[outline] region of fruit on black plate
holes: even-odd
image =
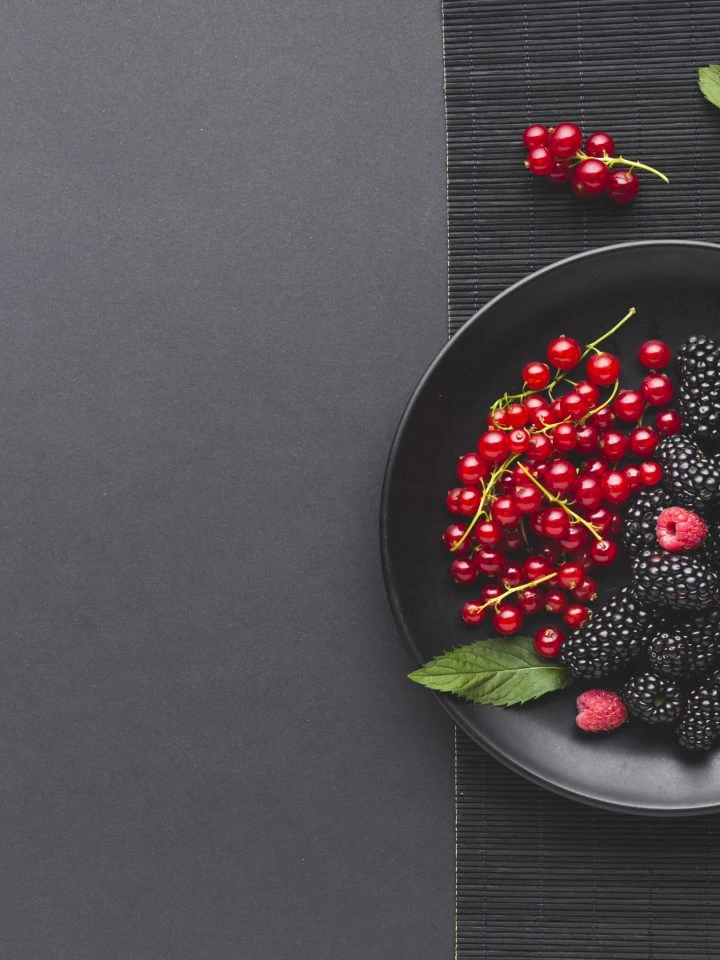
[[[658,606],[681,610],[686,609],[700,610],[716,605],[720,594],[720,583],[717,572],[709,565],[701,554],[669,553],[659,549],[642,553],[634,562],[632,568],[632,588],[639,601],[648,606]]]
[[[645,672],[630,679],[622,690],[622,698],[630,713],[651,724],[671,722],[679,718],[682,708],[683,700],[680,688],[673,680],[650,672]]]
[[[656,456],[664,471],[664,484],[678,504],[693,509],[701,508],[720,496],[720,466],[714,458],[706,456],[696,441],[685,434],[677,434],[663,439],[656,449]]]
[[[698,440],[720,441],[720,344],[705,335],[691,336],[678,352],[678,364],[680,372],[679,393],[679,405],[686,427]]]
[[[716,663],[718,655],[718,633],[720,621],[720,609],[714,608],[706,612],[678,615],[663,618],[649,640],[647,650],[649,663],[654,672],[669,677],[680,678],[709,671]]]
[[[701,751],[709,750],[720,732],[720,672],[715,672],[692,690],[688,697],[685,711],[677,731],[678,744],[690,750]]]
[[[645,551],[657,549],[658,543],[656,535],[657,520],[662,511],[673,504],[672,496],[661,486],[644,490],[630,506],[626,514],[623,535],[623,544],[631,558],[635,558]]]
[[[570,672],[577,678],[595,679],[607,676],[628,661],[639,655],[644,645],[644,639],[653,623],[653,614],[641,604],[633,594],[629,586],[624,586],[612,598],[595,612],[591,620],[576,632],[567,637],[563,650],[562,657]]]

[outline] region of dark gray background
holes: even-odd
[[[0,38],[0,127],[2,131],[0,572],[4,659],[0,677],[2,756],[2,957],[13,960],[431,959],[451,955],[453,886],[451,729],[437,705],[403,678],[408,666],[386,607],[377,552],[377,511],[384,458],[405,398],[446,335],[444,158],[440,0],[261,2],[170,0],[25,0],[4,5]]]

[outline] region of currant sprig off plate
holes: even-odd
[[[400,633],[416,668],[434,660],[442,671],[442,656],[452,649],[495,636],[492,624],[471,628],[457,616],[464,595],[448,574],[448,555],[440,539],[448,523],[443,494],[455,484],[452,470],[459,454],[474,447],[492,403],[517,384],[519,372],[526,363],[544,356],[546,345],[562,332],[588,344],[634,306],[637,314],[614,335],[611,348],[623,366],[633,366],[640,344],[651,338],[667,342],[674,353],[690,334],[720,334],[720,247],[710,243],[671,240],[630,243],[603,248],[556,263],[510,287],[469,320],[434,361],[413,394],[398,427],[388,461],[381,506],[381,548],[387,590]],[[440,691],[435,694],[459,726],[496,758],[534,782],[569,797],[613,810],[660,816],[685,815],[720,810],[720,751],[699,757],[683,754],[670,738],[645,723],[630,723],[619,733],[606,736],[587,736],[574,725],[574,700],[589,684],[566,684],[561,674],[543,673],[527,663],[522,678],[530,695],[545,684],[547,695],[511,707],[483,706]],[[600,600],[630,581],[628,565],[621,561],[602,571]],[[506,694],[503,670],[514,654],[512,638],[506,638],[492,682],[498,704]]]

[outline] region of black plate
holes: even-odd
[[[661,337],[677,348],[692,332],[717,334],[720,326],[720,246],[699,242],[661,241],[631,243],[603,248],[556,263],[515,284],[477,313],[442,350],[416,389],[404,413],[390,452],[382,498],[381,541],[386,585],[399,629],[414,662],[419,664],[449,648],[486,635],[487,630],[467,627],[459,620],[459,606],[478,589],[453,585],[448,574],[448,559],[439,538],[449,519],[444,507],[445,491],[456,484],[453,467],[459,454],[475,448],[490,402],[520,381],[521,367],[529,360],[542,359],[549,339],[564,332],[588,343],[608,329],[634,305],[639,313],[607,346],[623,361],[623,384],[639,385],[642,371],[635,358],[639,344],[649,337]],[[476,706],[444,694],[437,697],[456,722],[492,755],[529,779],[566,796],[607,808],[652,815],[685,815],[720,810],[720,752],[701,757],[687,756],[675,746],[672,736],[635,721],[609,737],[587,737],[574,726],[576,691],[572,689],[519,708],[502,709]],[[616,583],[625,576],[622,569],[613,571]],[[604,587],[616,585],[607,577]]]

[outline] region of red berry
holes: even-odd
[[[611,410],[609,407],[602,407],[589,417],[587,422],[598,430],[601,431],[608,429],[614,421],[615,417]]]
[[[655,427],[658,433],[664,436],[670,436],[679,433],[682,428],[682,419],[678,411],[671,409],[667,409],[657,413],[655,420]]]
[[[706,523],[698,514],[680,507],[670,507],[662,510],[658,518],[656,528],[656,534],[658,542],[663,549],[671,552],[682,551],[691,551],[701,545],[707,536],[708,528]]]
[[[566,608],[568,604],[567,596],[562,589],[554,588],[547,592],[545,599],[545,611],[553,613],[562,613]]]
[[[457,466],[457,474],[462,483],[466,485],[476,485],[487,476],[488,470],[487,464],[474,452],[469,452],[459,458]]]
[[[641,457],[651,455],[654,451],[659,441],[659,437],[651,427],[640,426],[632,430],[629,436],[630,447],[632,451],[636,456]]]
[[[599,533],[604,535],[609,532],[613,517],[613,513],[605,507],[600,506],[588,513],[585,517],[588,521]]]
[[[446,506],[449,511],[454,514],[460,514],[459,501],[460,495],[463,488],[457,487],[449,490],[446,499]]]
[[[578,600],[584,602],[593,601],[597,598],[598,592],[598,587],[597,582],[593,579],[588,577],[584,577],[580,584],[575,587],[572,592],[574,597]]]
[[[519,512],[517,507],[513,498],[509,496],[500,496],[493,502],[491,510],[493,518],[499,523],[504,526],[508,526],[517,523],[519,516]]]
[[[558,398],[551,404],[550,411],[545,418],[545,424],[557,424],[567,419],[567,415],[563,405],[562,400]]]
[[[542,537],[542,517],[541,513],[536,513],[538,514],[530,515],[529,519],[530,525],[532,530],[537,536]]]
[[[557,581],[560,586],[568,590],[572,590],[581,583],[585,576],[584,569],[577,563],[570,562],[562,565],[558,571]]]
[[[674,388],[672,383],[666,374],[651,374],[644,379],[641,386],[642,393],[649,404],[656,406],[661,406],[670,402],[674,395]]]
[[[645,408],[645,403],[642,396],[638,391],[632,390],[622,390],[616,398],[613,404],[613,411],[617,419],[626,422],[634,422],[638,420],[642,414]]]
[[[592,158],[581,161],[574,169],[571,182],[572,189],[576,196],[583,199],[591,199],[597,197],[604,191],[608,181],[608,170],[606,165],[600,160]]]
[[[535,420],[539,411],[545,411],[549,409],[549,405],[544,397],[536,395],[530,395],[524,399],[524,404],[530,415],[531,421],[535,422]],[[537,364],[547,370],[547,366],[544,364]],[[535,364],[532,364],[528,366],[534,366]]]
[[[459,512],[464,515],[471,516],[476,513],[482,498],[482,493],[476,488],[470,487],[466,487],[461,489],[458,500]]]
[[[453,523],[448,526],[444,532],[443,537],[443,543],[447,549],[459,554],[464,553],[471,549],[472,543],[471,538],[468,536],[460,547],[457,546],[467,530],[467,524]]]
[[[548,178],[551,183],[558,185],[565,183],[570,179],[573,170],[567,162],[560,160],[555,160],[553,166],[548,174]]]
[[[603,489],[604,496],[607,502],[614,504],[618,504],[627,500],[630,494],[630,487],[623,471],[613,470],[603,476],[601,482]]]
[[[548,560],[541,556],[537,555],[532,555],[526,559],[523,568],[523,572],[527,581],[534,581],[553,572],[552,564]]]
[[[618,379],[620,372],[620,362],[613,354],[602,352],[588,358],[586,365],[586,374],[589,381],[596,386],[610,386]]]
[[[540,508],[543,498],[542,491],[526,477],[525,483],[517,485],[514,489],[513,496],[517,511],[522,514],[531,514],[536,512]]]
[[[577,391],[572,391],[561,399],[561,404],[564,414],[571,419],[579,419],[589,411],[590,405],[587,400],[580,395]]]
[[[461,616],[465,623],[472,625],[480,624],[485,616],[485,611],[479,601],[468,601],[461,607]]]
[[[590,509],[598,506],[602,499],[602,488],[599,480],[592,476],[582,475],[578,479],[574,496],[575,502],[581,507],[585,509]]]
[[[666,367],[670,363],[672,356],[671,351],[668,345],[662,341],[658,340],[648,340],[641,345],[638,356],[641,364],[650,370],[660,370]]]
[[[582,349],[578,341],[568,336],[562,335],[551,342],[547,349],[548,362],[559,369],[567,371],[574,367],[579,363],[582,353]]]
[[[548,141],[549,134],[547,129],[542,124],[531,124],[525,130],[523,134],[522,141],[525,148],[529,150],[535,147],[546,145]]]
[[[524,540],[521,531],[519,527],[510,526],[505,528],[504,544],[507,551],[515,551],[520,549],[524,544]]]
[[[473,555],[473,560],[478,571],[488,576],[494,576],[500,573],[503,569],[505,565],[505,557],[503,552],[495,547],[484,547]]]
[[[527,452],[527,458],[532,461],[543,461],[548,459],[551,455],[553,451],[553,446],[552,442],[546,435],[537,433],[532,436],[530,442]]]
[[[531,389],[536,390],[542,389],[549,384],[551,377],[550,370],[547,364],[537,361],[533,361],[524,366],[522,373],[524,383]]]
[[[586,571],[590,569],[594,566],[594,562],[590,554],[589,548],[579,553],[575,557],[575,559]]]
[[[484,605],[495,600],[505,592],[500,585],[493,583],[494,584],[489,584],[483,587],[481,591],[481,600]]]
[[[482,458],[490,463],[496,463],[506,459],[509,452],[509,444],[505,433],[497,430],[489,430],[480,437],[478,441],[478,450]]]
[[[624,205],[633,201],[639,192],[640,186],[640,181],[634,172],[624,169],[614,170],[609,174],[606,186],[606,192],[611,201],[617,204]]]
[[[609,468],[605,461],[597,457],[592,457],[587,459],[582,467],[582,471],[583,475],[589,476],[599,480],[604,474],[608,472]]]
[[[543,536],[553,539],[559,539],[567,535],[569,527],[569,521],[567,513],[561,507],[550,507],[541,513],[541,527]]]
[[[479,572],[472,560],[462,557],[458,557],[452,561],[450,569],[451,575],[453,580],[458,583],[471,583],[476,580]]]
[[[588,608],[580,604],[571,604],[565,611],[563,615],[563,619],[568,626],[572,629],[578,629],[584,625],[590,618],[591,612]]]
[[[550,659],[556,658],[560,654],[565,638],[565,636],[561,630],[553,625],[539,629],[534,638],[534,645],[535,649],[540,656]]]
[[[617,538],[623,529],[624,523],[622,517],[617,513],[613,513],[609,530],[610,537]]]
[[[599,437],[597,429],[590,424],[586,424],[576,431],[576,447],[579,453],[589,453],[595,450],[598,445]]]
[[[574,156],[582,146],[582,133],[579,127],[572,123],[566,122],[562,122],[555,127],[550,133],[548,141],[548,145],[554,156],[559,159],[568,159]]]
[[[616,543],[614,541],[604,539],[600,541],[594,540],[590,547],[590,554],[594,562],[599,565],[603,566],[611,564],[616,558],[618,550]]]
[[[607,461],[614,463],[618,462],[625,456],[628,445],[628,438],[622,433],[616,430],[608,430],[603,436],[600,441],[600,445],[603,457]]]
[[[576,704],[578,711],[576,722],[577,726],[582,730],[589,733],[606,732],[617,728],[627,721],[628,716],[627,709],[619,695],[611,691],[599,689],[584,691],[577,699]]]
[[[511,473],[504,473],[501,479],[499,489],[501,493],[508,495],[512,494],[514,487],[514,481]]]
[[[588,535],[586,529],[580,525],[571,523],[569,527],[568,532],[559,542],[561,547],[568,553],[574,553],[584,547],[587,542]]]
[[[517,603],[524,614],[534,614],[539,612],[543,609],[545,598],[543,591],[536,587],[529,587],[517,594]]]
[[[577,470],[569,461],[557,459],[550,462],[543,478],[544,485],[553,493],[566,493],[573,489],[577,481]]]
[[[493,619],[493,627],[500,633],[504,635],[510,635],[516,633],[522,625],[523,619],[523,614],[521,609],[515,606],[509,605],[501,605],[495,613]]]
[[[640,466],[640,472],[642,483],[646,486],[653,486],[657,484],[661,481],[663,474],[663,469],[661,465],[654,461],[645,461]]]
[[[522,565],[517,563],[510,562],[506,563],[502,573],[502,582],[506,589],[510,589],[520,586],[524,581],[524,577]]]
[[[502,529],[500,525],[492,519],[476,523],[473,529],[474,536],[478,543],[484,546],[495,546],[499,544],[502,538]]]
[[[547,176],[553,168],[555,160],[548,147],[543,145],[540,145],[529,149],[525,162],[525,166],[535,175],[540,176]]]
[[[525,406],[520,403],[511,403],[506,409],[507,421],[509,426],[513,428],[519,428],[526,425],[529,418],[529,414]]]
[[[564,423],[559,423],[552,433],[552,442],[555,449],[561,451],[568,451],[573,449],[576,445],[577,433],[576,429],[572,424]]]
[[[642,483],[640,467],[636,465],[630,465],[624,468],[623,472],[629,487],[631,493],[637,491],[642,485]]]
[[[555,567],[561,555],[561,550],[557,542],[553,541],[544,541],[537,549],[537,555],[546,560],[551,565],[551,569]]]
[[[606,133],[602,132],[598,132],[587,138],[584,151],[588,156],[601,158],[604,157],[612,157],[614,154],[615,146],[612,137]]]
[[[510,451],[517,454],[525,452],[528,448],[530,444],[530,435],[526,429],[518,428],[509,433],[508,440]]]
[[[596,386],[587,381],[579,381],[574,390],[587,401],[589,408],[593,407],[599,399],[600,393]]]
[[[490,428],[506,428],[509,426],[507,418],[507,413],[505,408],[497,408],[488,412],[487,423]]]

